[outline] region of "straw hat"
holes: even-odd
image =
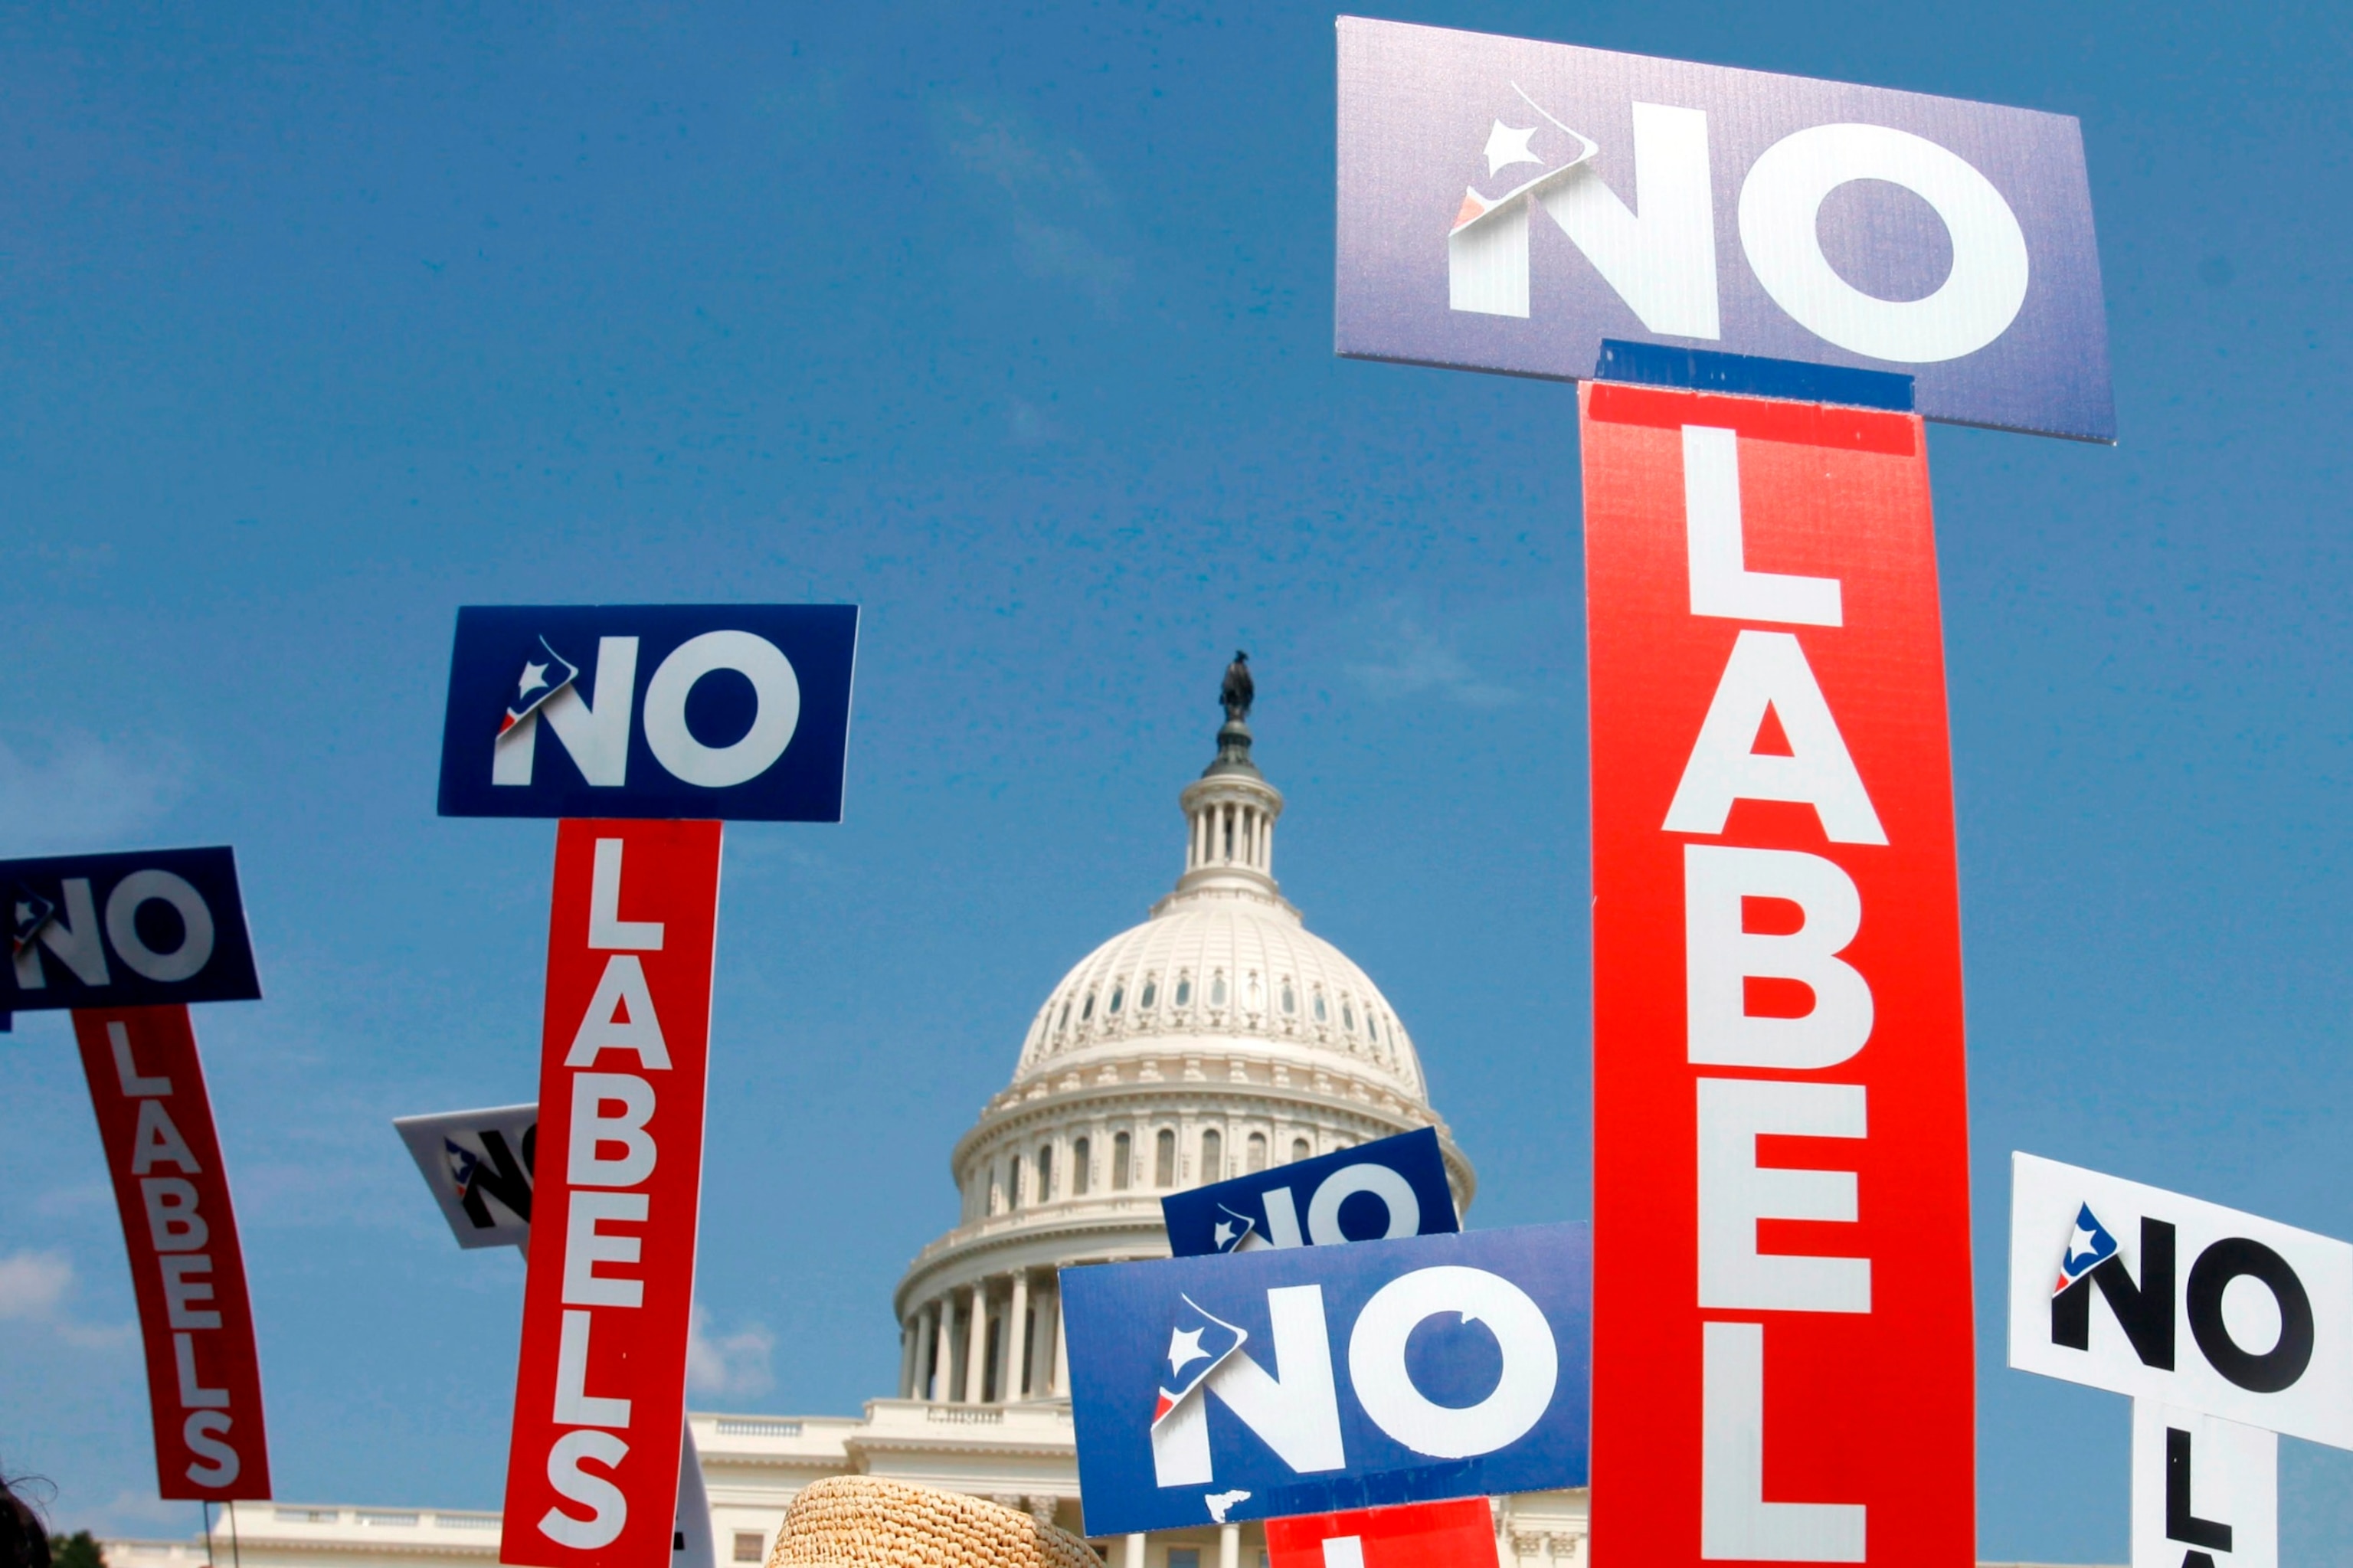
[[[767,1568],[1102,1568],[1102,1559],[1081,1539],[1017,1510],[965,1495],[868,1476],[841,1476],[818,1480],[803,1490],[791,1504],[767,1561]]]

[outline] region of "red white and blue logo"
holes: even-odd
[[[502,736],[538,710],[543,704],[572,684],[579,673],[579,667],[554,651],[543,635],[537,639],[543,661],[526,657],[513,699],[507,705],[498,733]]]
[[[2119,1252],[2119,1245],[2085,1203],[2081,1205],[2063,1256],[2052,1295],[2063,1294]]]
[[[470,1196],[476,1174],[482,1162],[480,1156],[451,1139],[444,1138],[445,1158],[454,1192],[461,1203]]]
[[[1507,213],[1523,198],[1538,199],[1594,157],[1599,149],[1595,142],[1554,118],[1515,82],[1511,85],[1516,97],[1493,121],[1482,152],[1485,168],[1465,190],[1464,198],[1450,231],[1459,233],[1492,214]],[[1504,188],[1490,196],[1476,187],[1482,183]],[[1524,128],[1514,121],[1528,122]]]
[[[1216,1251],[1220,1254],[1249,1250],[1268,1245],[1258,1234],[1254,1218],[1220,1202],[1217,1206],[1219,1216],[1214,1224],[1213,1236]]]
[[[56,913],[56,903],[36,893],[21,882],[11,888],[10,906],[10,927],[13,950],[21,952],[30,945]]]
[[[1155,1428],[1248,1340],[1248,1330],[1208,1313],[1187,1295],[1179,1295],[1180,1306],[1172,1327],[1166,1353],[1167,1379],[1160,1384],[1152,1423]]]

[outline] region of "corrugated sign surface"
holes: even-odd
[[[1955,842],[1934,543],[1922,426],[1915,416],[1592,382],[1581,388],[1591,707],[1596,1076],[1595,1560],[1670,1568],[1724,1558],[1966,1567],[1973,1562],[1974,1446],[1968,1172]]]
[[[1560,378],[1591,376],[1605,336],[1914,375],[1926,418],[2107,441],[2116,436],[2101,281],[2079,123],[2063,115],[1866,87],[1432,27],[1346,17],[1340,19],[1335,348],[1345,355]]]

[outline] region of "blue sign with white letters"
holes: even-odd
[[[1588,1457],[1590,1239],[1588,1227],[1571,1224],[1068,1268],[1060,1276],[1086,1534],[1101,1536],[1588,1484]]]
[[[88,854],[0,861],[0,892],[8,919],[8,964],[0,990],[0,1010],[23,1011],[155,1005],[259,999],[261,993],[241,901],[233,852],[226,846]]]
[[[839,821],[858,615],[856,606],[720,605],[713,606],[469,607],[459,609],[445,721],[438,811],[443,816],[575,817]]]
[[[1456,1232],[1460,1227],[1435,1128],[1425,1128],[1163,1197],[1162,1204],[1172,1252],[1179,1257]]]

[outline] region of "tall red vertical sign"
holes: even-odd
[[[1594,894],[1596,1138],[1593,1467],[1596,1561],[1619,1568],[1732,1562],[1862,1563],[1962,1568],[1974,1562],[1974,1417],[1963,1020],[1952,796],[1930,496],[1922,422],[1913,415],[1591,382],[1580,388],[1588,594]]]
[[[533,1228],[501,1550],[502,1562],[542,1568],[606,1568],[670,1561],[694,1270],[722,831],[719,821],[565,820],[559,822],[549,940]]]
[[[73,1025],[118,1203],[142,1328],[162,1499],[213,1500],[269,1498],[270,1487],[255,1330],[234,1214],[188,1010],[184,1004],[73,1010]]]

